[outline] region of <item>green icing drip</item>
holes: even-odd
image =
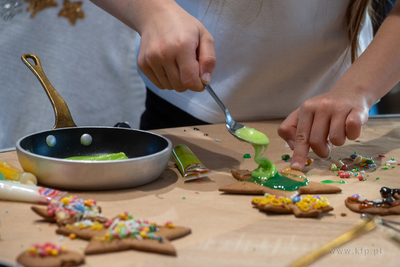
[[[72,160],[77,160],[96,161],[101,161],[120,160],[124,160],[129,158],[122,152],[118,153],[101,155],[84,156],[81,156],[69,157],[65,159]]]
[[[269,140],[266,135],[252,128],[245,127],[240,129],[235,132],[238,136],[252,143],[252,144],[255,149],[255,155],[254,160],[259,166],[252,173],[252,178],[245,180],[250,182],[274,189],[277,189],[287,191],[293,191],[297,189],[302,186],[307,186],[309,181],[306,177],[301,177],[305,180],[303,182],[294,180],[280,174],[276,166],[268,159],[262,156],[265,152],[269,144]]]
[[[319,183],[327,184],[332,183],[346,184],[346,182],[344,181],[338,181],[328,180],[324,180]]]

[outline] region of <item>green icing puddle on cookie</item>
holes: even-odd
[[[252,178],[245,180],[250,182],[274,189],[277,189],[287,191],[293,191],[297,189],[302,186],[308,186],[309,178],[301,177],[305,181],[296,181],[280,174],[276,166],[268,159],[262,156],[265,152],[269,144],[269,140],[266,135],[252,128],[245,127],[236,131],[235,134],[242,138],[247,140],[251,142],[255,150],[255,155],[254,159],[258,166],[252,173]]]

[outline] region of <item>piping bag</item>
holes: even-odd
[[[188,181],[212,175],[213,173],[212,171],[205,167],[189,148],[185,145],[181,144],[174,147],[172,151],[172,156],[174,159],[176,164],[184,179],[184,181]]]
[[[68,192],[64,192],[49,188],[41,187],[39,186],[22,184],[14,181],[0,180],[0,200],[16,201],[43,204],[48,204],[52,200],[60,200]]]

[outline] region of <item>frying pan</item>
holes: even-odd
[[[130,188],[151,182],[160,176],[164,170],[170,158],[172,144],[168,139],[160,135],[150,132],[120,127],[76,127],[67,105],[51,84],[45,75],[38,57],[31,54],[23,54],[22,59],[25,64],[38,78],[46,92],[53,106],[56,119],[53,129],[32,134],[19,139],[16,144],[18,159],[23,169],[36,175],[40,183],[52,187],[77,190],[100,190]],[[108,161],[91,161],[67,160],[66,157],[110,154],[124,152],[129,159]],[[27,60],[32,60],[34,64]]]

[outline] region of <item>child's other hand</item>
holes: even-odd
[[[293,151],[293,156],[291,162],[291,168],[301,170],[304,168],[310,147],[319,157],[324,158],[329,156],[333,145],[340,146],[344,144],[346,139],[354,140],[360,136],[361,132],[361,128],[367,121],[370,107],[366,98],[354,91],[347,90],[343,87],[320,95],[305,101],[299,108],[290,114],[280,126],[277,133],[285,140]]]
[[[203,84],[209,84],[216,63],[214,41],[213,37],[199,21],[185,11],[184,11],[177,3],[167,6],[150,15],[146,21],[140,28],[141,41],[140,50],[138,58],[138,65],[140,69],[150,80],[154,84],[161,89],[175,90],[179,92],[183,92],[187,90],[198,91],[204,90]]]

